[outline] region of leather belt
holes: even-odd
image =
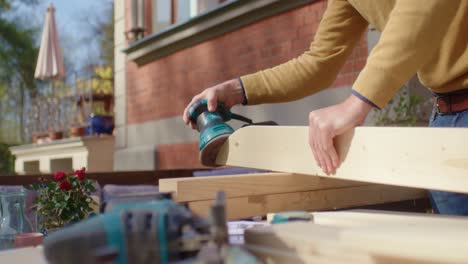
[[[452,114],[458,112],[465,111],[463,110],[468,110],[468,93],[464,93],[460,94],[446,95],[441,95],[437,96],[435,101],[436,105],[436,109],[438,114]]]

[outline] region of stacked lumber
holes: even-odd
[[[312,177],[308,175],[288,173],[257,173],[253,174],[222,176],[196,177],[186,178],[160,179],[159,188],[161,192],[173,192],[176,201],[186,203],[193,212],[205,217],[209,216],[209,208],[213,204],[216,192],[223,190],[226,196],[227,219],[232,220],[250,218],[256,216],[263,216],[271,212],[278,212],[296,210],[302,210],[311,211],[337,209],[417,199],[427,197],[424,190],[351,181],[328,178]]]
[[[327,212],[313,213],[313,222],[293,222],[249,229],[245,233],[245,246],[266,263],[468,263],[468,217],[457,217],[426,215],[426,214],[385,213],[370,211],[345,211],[343,212]]]

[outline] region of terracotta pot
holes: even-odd
[[[37,143],[37,142],[39,138],[39,134],[34,132],[31,136],[32,136],[32,142],[33,144]]]
[[[70,127],[70,133],[71,137],[81,137],[86,135],[86,127],[80,126],[82,127]]]
[[[43,142],[49,135],[46,133],[41,133],[36,132],[32,133],[32,142],[35,144]]]
[[[25,247],[34,247],[39,245],[42,244],[43,240],[43,234],[41,233],[25,233],[21,234],[17,234],[15,238],[15,246],[16,248]]]
[[[58,140],[63,138],[63,132],[61,131],[49,131],[48,135],[51,140]]]

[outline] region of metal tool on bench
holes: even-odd
[[[47,237],[44,243],[44,252],[49,263],[117,263],[121,264],[128,263],[136,264],[159,263],[235,263],[231,260],[241,258],[248,261],[242,263],[256,263],[256,259],[245,251],[227,245],[227,233],[223,195],[219,195],[212,209],[212,219],[211,224],[193,214],[185,207],[176,203],[170,199],[164,198],[160,200],[145,202],[120,204],[113,207],[110,211],[58,231]]]
[[[287,222],[300,221],[311,221],[313,218],[310,212],[302,211],[287,211],[285,212],[279,212],[274,214],[272,220],[271,219],[271,224],[283,223]]]
[[[231,112],[222,102],[218,102],[217,108],[213,113],[208,110],[206,98],[192,104],[189,109],[189,119],[193,122],[197,124],[198,131],[200,132],[199,149],[199,154],[201,163],[206,166],[217,166],[216,161],[217,154],[223,144],[234,131],[232,127],[225,123],[233,119],[245,122],[248,125],[278,125],[272,121],[257,123],[253,123],[251,119],[245,117]]]

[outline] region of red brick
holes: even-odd
[[[189,143],[172,144],[164,145],[159,145],[157,151],[157,161],[158,169],[169,169],[192,168],[203,168],[204,166],[199,162],[198,153],[198,142],[191,142]]]
[[[319,1],[252,24],[210,40],[179,51],[141,66],[137,66],[134,62],[127,62],[126,75],[127,124],[134,124],[173,117],[181,115],[186,105],[194,95],[208,87],[229,79],[270,67],[296,57],[308,50],[322,15],[326,7],[326,1]],[[197,143],[173,146],[161,146],[159,155],[162,168],[173,168],[181,166],[201,166],[198,162]],[[367,45],[365,35],[338,75],[332,87],[350,86],[364,66],[367,55]],[[129,0],[126,0],[126,8],[129,9]],[[170,152],[182,153],[181,156]],[[145,23],[150,23],[148,17]]]

